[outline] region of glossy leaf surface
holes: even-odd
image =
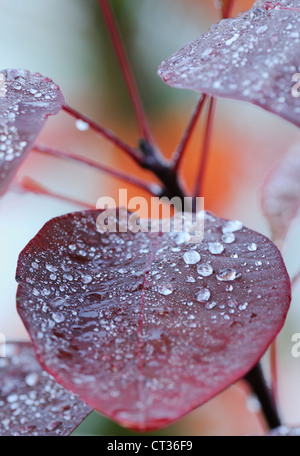
[[[40,436],[69,435],[92,410],[74,395],[55,382],[41,367],[37,361],[31,344],[24,342],[8,342],[5,348],[5,357],[0,358],[0,436]]]
[[[95,210],[73,213],[50,220],[20,254],[17,273],[18,287],[18,310],[32,338],[40,362],[61,384],[77,393],[91,406],[124,426],[141,430],[156,429],[167,425],[203,403],[240,378],[255,365],[283,325],[290,300],[290,282],[279,251],[273,243],[263,236],[246,228],[238,221],[226,221],[205,212],[205,236],[202,242],[192,243],[188,232],[124,232],[124,214],[116,220],[116,232],[99,233],[96,222],[103,213]]]
[[[4,193],[9,183],[12,179],[20,165],[30,150],[36,138],[42,129],[49,114],[57,114],[65,103],[63,95],[58,87],[50,78],[46,78],[38,73],[31,73],[25,70],[8,69],[0,72],[0,195]]]
[[[240,14],[237,18],[223,20],[218,24],[212,26],[209,31],[176,52],[169,58],[160,64],[158,73],[163,80],[171,86],[184,89],[189,89],[205,93],[213,96],[229,98],[247,101],[255,104],[290,121],[300,127],[300,89],[299,85],[300,77],[299,63],[300,59],[300,0],[283,0],[279,2],[274,1],[258,1],[250,10]]]
[[[300,149],[297,147],[290,151],[270,172],[265,181],[262,190],[262,205],[264,213],[268,220],[272,231],[272,236],[274,240],[283,240],[292,221],[297,215],[300,204]]]

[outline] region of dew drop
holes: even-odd
[[[49,423],[46,428],[47,431],[53,431],[57,429],[62,423],[61,421],[54,421],[50,423]]]
[[[231,285],[227,285],[226,287],[226,291],[229,292],[231,292],[233,290],[233,286]]]
[[[222,241],[226,244],[230,244],[234,242],[235,240],[235,235],[231,232],[229,232],[222,235]]]
[[[52,299],[49,303],[50,306],[54,308],[57,308],[65,304],[66,303],[64,299],[59,297]]]
[[[73,278],[72,274],[67,273],[63,275],[63,277],[64,279],[69,281],[73,281],[74,278]]]
[[[166,296],[172,294],[173,290],[173,288],[171,284],[162,284],[160,285],[159,285],[157,290],[159,294]]]
[[[209,310],[214,308],[217,304],[215,301],[211,301],[213,302],[207,303],[205,304],[205,308]]]
[[[239,34],[237,33],[234,34],[234,35],[225,42],[226,46],[229,46],[239,38]]]
[[[16,394],[12,394],[8,395],[6,399],[8,401],[6,402],[12,403],[17,401],[18,399],[18,395]]]
[[[257,245],[254,243],[249,243],[247,247],[248,250],[251,251],[256,251],[257,249]]]
[[[88,274],[82,274],[81,277],[83,283],[86,284],[90,284],[88,283],[92,282],[93,278]]]
[[[236,220],[230,220],[226,222],[225,223],[222,228],[222,230],[223,234],[230,233],[240,230],[243,228],[243,224],[240,221]]]
[[[194,277],[190,276],[189,275],[186,279],[186,282],[190,283],[194,283],[196,281]]]
[[[58,268],[50,264],[46,264],[45,267],[48,271],[53,273],[57,272]]]
[[[238,272],[234,269],[230,268],[226,268],[219,271],[219,272],[216,276],[219,281],[232,281],[240,277],[241,275],[240,273],[236,273]]]
[[[209,249],[210,253],[215,254],[219,254],[223,252],[224,250],[224,246],[219,242],[213,242],[209,243]]]
[[[25,382],[28,386],[33,387],[31,386],[36,386],[39,382],[39,375],[36,373],[29,373],[25,378]]]
[[[65,319],[64,315],[62,313],[58,312],[54,312],[53,314],[52,312],[52,318],[56,323],[60,323],[64,321]]]
[[[250,13],[250,18],[252,19],[256,19],[260,17],[264,14],[264,11],[260,8],[254,8]]]
[[[234,308],[236,307],[238,303],[237,303],[236,299],[232,298],[230,299],[229,299],[227,303],[229,307]]]
[[[213,272],[213,269],[211,265],[207,263],[204,263],[197,266],[197,271],[200,276],[206,277],[210,276]]]
[[[238,306],[239,310],[246,310],[246,309],[248,305],[247,301],[246,303],[242,304]]]
[[[259,34],[261,34],[268,30],[268,26],[266,25],[262,25],[264,26],[261,26],[256,29],[256,33]]]
[[[211,295],[209,289],[205,288],[201,288],[196,294],[196,300],[199,302],[205,302],[209,300]]]
[[[199,253],[195,250],[191,250],[189,251],[184,253],[183,258],[186,264],[191,265],[198,263],[201,259],[201,257]]]
[[[75,123],[76,127],[79,131],[87,131],[89,128],[89,124],[80,119],[77,119]]]

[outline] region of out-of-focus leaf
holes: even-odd
[[[300,436],[300,427],[296,427],[284,426],[284,425],[272,430],[267,434],[265,435],[270,436]]]
[[[6,344],[6,357],[0,358],[0,436],[40,436],[69,435],[92,410],[87,405],[82,403],[75,395],[67,391],[43,370],[37,361],[31,344],[24,342],[11,342]]]
[[[297,83],[292,81],[293,75],[299,73],[300,51],[300,0],[283,0],[279,2],[274,1],[258,1],[250,10],[240,14],[237,18],[222,20],[219,24],[213,25],[209,31],[173,54],[170,58],[161,63],[158,74],[170,86],[198,91],[214,96],[248,101],[282,117],[300,127],[300,99],[292,95],[292,87]]]
[[[58,113],[65,102],[63,95],[58,87],[50,78],[44,77],[38,73],[31,73],[26,70],[21,70],[9,69],[0,71],[0,195],[4,193],[9,183],[17,171],[18,168],[32,147],[33,143],[45,124],[48,115]]]
[[[274,241],[283,240],[292,221],[298,212],[300,204],[300,148],[298,147],[293,149],[290,153],[271,170],[264,183],[262,190],[262,205],[264,213],[267,218],[270,225]]]
[[[99,211],[82,211],[50,220],[20,254],[17,272],[18,288],[18,311],[30,334],[40,363],[63,385],[81,396],[86,403],[124,426],[140,430],[156,429],[168,425],[215,395],[240,378],[256,364],[283,325],[290,301],[290,282],[280,252],[274,244],[262,235],[247,228],[237,221],[226,221],[205,212],[205,233],[203,242],[192,243],[188,232],[134,232],[125,229],[123,212],[121,217],[110,216],[116,223],[116,232],[98,232],[96,221],[106,213]],[[132,216],[125,211],[125,221]]]

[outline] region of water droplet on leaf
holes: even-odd
[[[235,240],[235,235],[231,232],[229,232],[222,235],[222,241],[227,244],[230,244],[234,242]]]
[[[183,258],[186,264],[191,265],[198,263],[201,259],[201,257],[199,253],[195,250],[191,250],[189,251],[184,253]]]
[[[222,230],[223,234],[230,233],[241,230],[243,227],[243,223],[237,220],[229,220],[228,222],[227,220],[222,228]]]
[[[171,284],[162,284],[158,286],[157,290],[159,294],[166,296],[172,294],[173,290],[173,288]]]
[[[218,242],[210,242],[209,245],[209,249],[210,253],[215,254],[220,254],[224,251],[224,247],[221,243],[217,241]]]
[[[206,277],[210,276],[213,272],[213,269],[211,265],[207,263],[203,263],[197,266],[197,271],[200,276]]]
[[[256,251],[257,249],[257,245],[254,243],[249,243],[247,247],[249,251]]]
[[[239,273],[234,269],[230,268],[228,268],[220,270],[216,276],[219,281],[232,281],[240,277],[242,275]]]
[[[209,289],[205,288],[200,288],[198,292],[196,294],[196,300],[199,302],[205,302],[209,300],[211,295]]]

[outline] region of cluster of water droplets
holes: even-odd
[[[13,436],[24,435],[68,435],[89,412],[89,408],[80,402],[77,397],[67,391],[59,385],[45,372],[41,368],[37,362],[31,346],[27,343],[22,344],[8,343],[6,349],[6,358],[0,358],[0,406],[1,410],[0,425],[0,434]]]
[[[41,339],[49,329],[55,330],[58,338],[62,337],[59,328],[69,337],[80,328],[76,343],[77,347],[83,342],[91,342],[100,347],[100,341],[104,334],[117,338],[124,342],[124,338],[118,337],[120,324],[124,325],[126,337],[131,337],[137,331],[128,321],[131,317],[135,320],[141,318],[142,324],[159,325],[162,317],[171,316],[174,311],[183,315],[174,324],[180,327],[192,312],[184,309],[199,304],[209,310],[214,308],[223,309],[224,303],[224,296],[220,299],[214,290],[217,285],[224,284],[228,302],[232,302],[229,294],[235,289],[231,284],[240,283],[243,273],[248,271],[246,262],[236,267],[232,264],[227,267],[214,267],[214,258],[223,257],[228,258],[230,248],[230,263],[240,259],[235,250],[235,235],[244,227],[240,221],[227,221],[222,224],[220,239],[209,237],[208,241],[198,244],[183,243],[175,237],[175,245],[170,250],[169,237],[162,241],[157,248],[153,246],[154,238],[150,238],[144,233],[139,233],[133,241],[130,236],[111,233],[97,238],[97,242],[90,236],[89,242],[85,242],[79,237],[61,250],[61,259],[51,262],[47,254],[43,251],[38,255],[27,256],[30,266],[26,283],[31,286],[33,299],[28,301],[30,305],[36,300],[38,312],[42,312],[42,322],[38,326],[37,337]],[[245,251],[253,252],[257,251],[257,245],[252,241],[245,244]],[[245,302],[240,302],[235,308],[243,310]],[[261,260],[256,260],[256,268],[262,265]],[[39,277],[39,287],[36,286],[36,273]],[[141,298],[143,302],[141,311]]]
[[[29,149],[44,123],[47,115],[57,113],[64,102],[64,100],[58,86],[52,82],[49,78],[45,78],[37,73],[32,74],[24,70],[4,70],[0,72],[0,193],[3,191],[12,177],[22,157]],[[31,130],[28,132],[28,125],[31,125]]]
[[[162,371],[167,366],[184,367],[182,352],[188,352],[197,339],[199,346],[209,346],[214,351],[217,344],[223,345],[211,336],[212,328],[217,329],[241,323],[256,313],[252,310],[253,302],[262,299],[252,284],[252,273],[258,273],[267,263],[259,243],[239,221],[223,221],[209,214],[206,218],[205,239],[199,243],[183,242],[180,233],[99,233],[96,228],[95,217],[90,211],[56,219],[44,228],[37,245],[31,243],[30,248],[21,259],[23,266],[19,271],[23,288],[18,304],[21,317],[29,322],[31,335],[41,349],[43,361],[55,371],[66,373],[69,382],[79,393],[88,391],[94,397],[99,397],[99,405],[110,408],[121,399],[120,382],[125,385],[128,391],[136,391],[136,378],[150,377],[148,384],[155,397],[163,387],[165,375]],[[176,380],[171,377],[167,379],[169,391],[176,389]],[[141,397],[138,402],[139,413],[144,409]],[[130,419],[129,405],[122,412]]]
[[[299,125],[299,118],[300,108],[295,97],[291,96],[291,81],[292,75],[299,72],[300,14],[294,10],[300,9],[300,1],[285,0],[281,2],[257,2],[253,8],[233,19],[226,19],[215,25],[206,33],[193,42],[188,44],[162,63],[159,69],[159,73],[163,80],[172,86],[191,89],[205,93],[236,98],[253,102]]]
[[[182,258],[186,266],[190,270],[186,277],[186,282],[192,284],[194,289],[194,296],[192,300],[184,302],[192,311],[197,303],[207,310],[215,309],[211,314],[211,319],[217,323],[219,315],[226,320],[230,320],[230,315],[237,313],[238,314],[248,308],[248,302],[244,299],[238,300],[231,295],[234,290],[234,284],[239,284],[237,290],[243,287],[243,274],[251,272],[251,270],[259,270],[263,263],[260,259],[251,260],[251,265],[249,269],[247,261],[241,262],[240,258],[248,252],[256,252],[259,246],[254,242],[249,242],[242,244],[236,242],[236,234],[243,229],[243,224],[237,220],[223,222],[221,229],[222,232],[220,241],[216,235],[213,241],[210,236],[207,241],[201,245],[197,246],[191,245],[190,249],[186,251],[186,246],[182,247],[183,251]],[[227,258],[230,257],[230,267],[215,267],[215,264],[220,264],[219,261],[214,261],[214,258],[224,257]],[[171,295],[175,288],[170,286],[161,288],[162,294]],[[223,292],[216,287],[217,285],[224,283]],[[246,294],[250,295],[253,289],[248,289]],[[195,321],[191,327],[197,327]],[[257,299],[262,298],[258,294]],[[235,261],[238,266],[234,267]]]
[[[45,107],[52,103],[56,104],[57,102],[62,103],[64,100],[58,85],[53,82],[50,78],[44,77],[38,73],[32,73],[26,70],[12,69],[0,70],[2,91],[2,97],[12,102],[27,103],[31,104],[34,108],[36,100],[41,103],[36,105],[37,106]]]

